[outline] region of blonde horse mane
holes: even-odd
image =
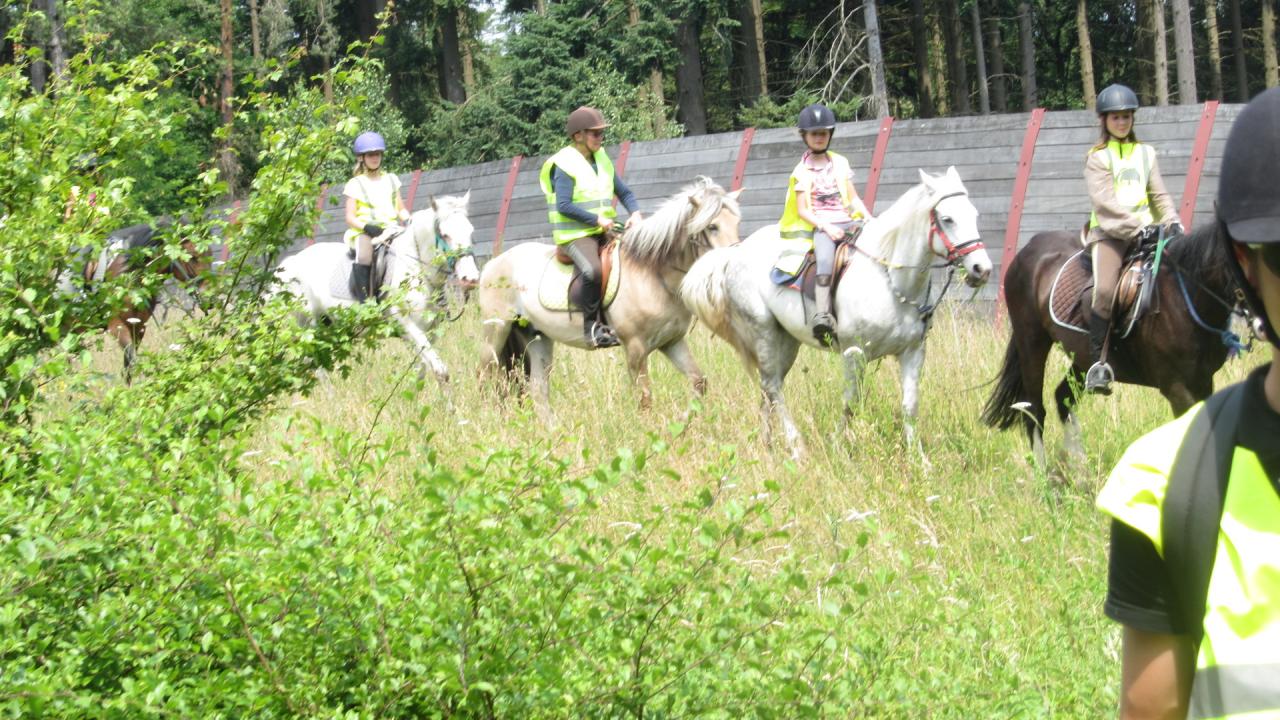
[[[740,218],[741,214],[739,203],[720,186],[708,177],[698,176],[695,180],[663,203],[655,213],[645,218],[628,232],[623,239],[621,247],[633,261],[651,267],[661,267],[675,255],[688,250],[688,240],[706,231],[723,210],[727,210]]]

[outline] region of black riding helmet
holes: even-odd
[[[1139,106],[1139,101],[1134,91],[1125,85],[1113,84],[1108,86],[1098,93],[1096,100],[1096,111],[1100,114],[1130,110],[1136,110]]]
[[[801,131],[808,131],[822,129],[834,130],[837,121],[833,112],[823,104],[816,103],[807,106],[801,112],[798,119],[797,126]]]
[[[1280,245],[1280,190],[1275,181],[1275,171],[1280,165],[1280,88],[1273,88],[1258,95],[1241,112],[1233,124],[1225,147],[1221,168],[1216,207],[1223,240],[1227,245],[1229,259],[1228,264],[1236,278],[1245,302],[1259,320],[1269,342],[1280,347],[1280,338],[1271,322],[1257,293],[1247,280],[1235,257],[1233,243]]]

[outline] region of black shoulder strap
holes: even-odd
[[[1191,423],[1175,457],[1162,512],[1162,541],[1166,564],[1185,627],[1198,645],[1203,632],[1203,619],[1210,575],[1212,571],[1227,484],[1246,384],[1241,382],[1211,396]]]

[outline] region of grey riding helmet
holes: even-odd
[[[808,131],[822,129],[834,130],[837,121],[833,112],[823,104],[814,103],[804,108],[798,117],[797,126],[801,131]]]
[[[1267,338],[1274,345],[1280,345],[1280,337],[1267,317],[1263,304],[1236,261],[1231,242],[1268,246],[1268,251],[1273,254],[1280,245],[1280,186],[1276,182],[1276,168],[1280,167],[1280,88],[1272,88],[1256,96],[1241,112],[1233,124],[1225,148],[1221,168],[1216,206],[1218,220],[1226,232],[1220,233],[1228,247],[1229,266],[1235,275],[1249,309],[1260,319]]]
[[[1098,93],[1095,104],[1096,111],[1100,114],[1130,110],[1136,110],[1139,106],[1139,101],[1134,91],[1125,85],[1113,84],[1108,86]]]

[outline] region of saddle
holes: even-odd
[[[547,262],[539,282],[538,295],[540,304],[547,310],[570,312],[582,309],[581,296],[583,282],[582,275],[562,248],[557,246],[553,255]],[[617,239],[612,239],[599,248],[602,271],[602,308],[608,308],[615,297],[620,283],[620,272],[613,272],[619,263],[619,248]]]
[[[800,292],[802,296],[806,322],[810,322],[815,308],[816,266],[815,254],[809,241],[784,241],[789,246],[784,248],[771,271],[771,279],[775,284]],[[833,264],[831,293],[834,298],[854,251],[863,226],[859,223],[850,228],[846,238],[837,243]],[[831,308],[833,317],[839,319],[834,301]]]
[[[1151,241],[1131,250],[1123,261],[1114,301],[1113,333],[1121,338],[1127,337],[1141,318],[1152,310],[1154,295],[1154,277],[1152,273],[1156,244]],[[1056,324],[1067,329],[1087,334],[1092,301],[1093,278],[1091,257],[1083,248],[1067,259],[1059,269],[1050,291],[1050,316]]]
[[[136,267],[142,264],[139,252],[151,248],[159,247],[164,243],[156,231],[166,225],[162,223],[157,227],[147,224],[140,224],[119,229],[111,233],[95,260],[92,256],[90,247],[79,248],[75,252],[85,263],[82,274],[83,279],[90,283],[100,283],[105,279],[107,271],[116,258],[122,255],[126,257],[128,265]]]
[[[390,242],[405,231],[402,227],[386,235],[384,239],[373,244],[373,251],[370,282],[371,286],[370,297],[381,299],[381,288],[384,284],[388,268],[390,264],[390,255],[389,250]],[[347,256],[353,262],[345,267],[346,280],[346,290],[353,299],[357,297],[355,293],[354,262],[356,255],[355,247],[348,247]]]

